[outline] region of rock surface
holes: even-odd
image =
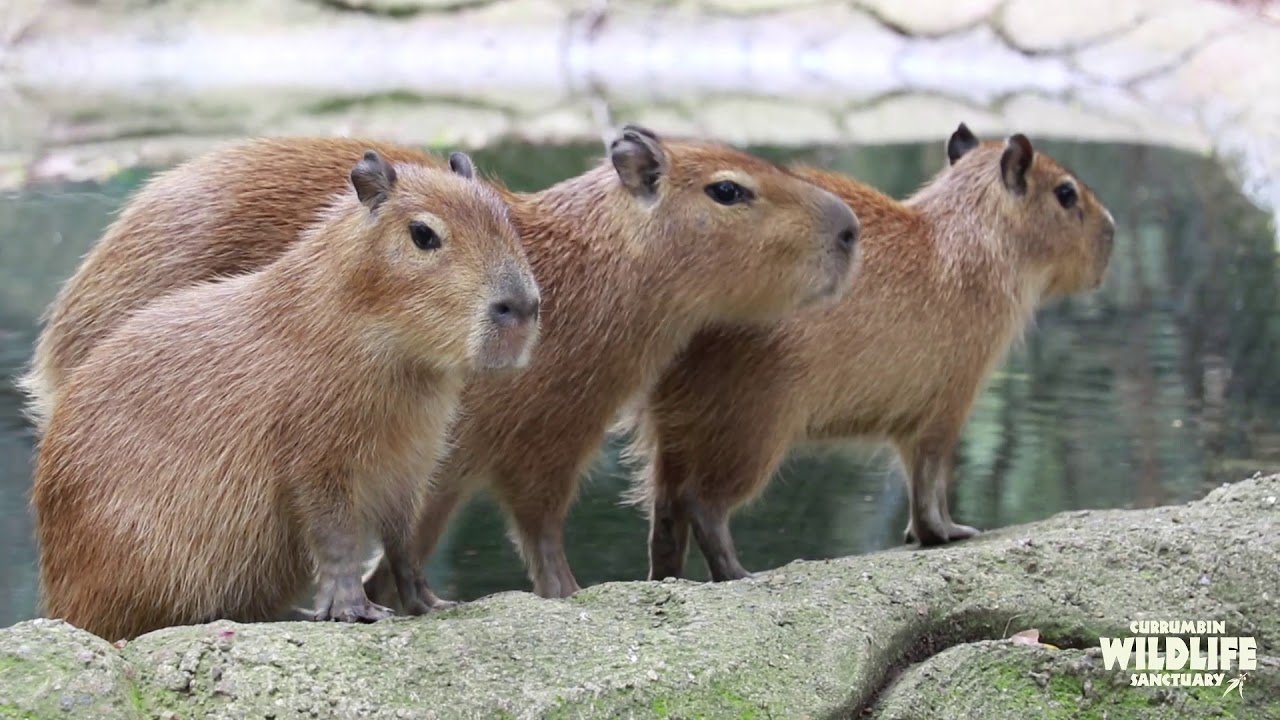
[[[797,562],[748,580],[721,584],[632,582],[597,585],[566,601],[543,601],[523,592],[500,594],[425,618],[397,619],[370,626],[219,623],[157,631],[119,649],[63,623],[37,619],[0,632],[0,717],[191,718],[672,717],[1113,717],[1280,717],[1280,613],[1276,612],[1280,583],[1280,475],[1224,486],[1192,505],[1145,510],[1066,513],[1036,524],[1007,528],[958,545],[925,551],[901,550],[823,562]],[[1224,620],[1228,634],[1256,637],[1260,665],[1240,691],[1224,695],[1223,688],[1132,688],[1125,671],[1102,668],[1097,637],[1128,634],[1131,620]],[[1036,627],[1045,646],[1017,644],[1003,638]]]

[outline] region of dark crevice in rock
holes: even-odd
[[[921,627],[912,628],[905,633],[908,637],[895,638],[890,647],[898,648],[897,652],[877,659],[884,669],[879,673],[874,689],[863,698],[852,697],[850,706],[835,713],[834,717],[862,717],[873,716],[883,694],[909,669],[953,647],[984,641],[1004,640],[1008,631],[1022,628],[1043,627],[1053,628],[1060,620],[1037,623],[1035,617],[1026,613],[994,612],[981,609],[966,609],[937,619]],[[1041,642],[1061,648],[1082,650],[1099,646],[1097,637],[1064,630],[1050,630],[1041,634]]]

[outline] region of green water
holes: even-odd
[[[987,528],[1035,520],[1063,510],[1144,506],[1195,499],[1216,484],[1280,468],[1280,280],[1272,220],[1242,197],[1221,168],[1211,161],[1165,149],[1118,145],[1047,143],[1042,145],[1092,186],[1118,219],[1117,245],[1108,280],[1099,292],[1058,303],[1041,311],[1036,326],[996,373],[967,428],[957,459],[959,479],[952,507],[957,520]],[[33,439],[9,379],[28,358],[40,313],[118,208],[150,171],[132,169],[102,184],[45,185],[0,197],[0,555],[0,627],[35,613],[35,551],[27,506]],[[763,499],[735,519],[736,538],[746,567],[763,570],[799,558],[822,558],[876,550],[897,544],[905,520],[904,493],[885,452],[851,448],[792,457]],[[646,572],[646,524],[636,511],[617,502],[628,480],[611,452],[605,454],[582,494],[568,528],[569,555],[581,583],[641,578]],[[520,561],[506,540],[502,517],[493,504],[482,499],[460,513],[430,567],[434,583],[450,597],[470,599],[495,591],[528,588]],[[940,144],[862,148],[755,149],[778,160],[801,160],[845,171],[901,198],[945,162]],[[518,189],[537,189],[585,169],[600,152],[597,146],[545,147],[506,145],[473,153],[478,166]]]

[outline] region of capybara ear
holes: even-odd
[[[666,171],[667,163],[666,156],[655,134],[650,130],[633,125],[627,125],[622,128],[620,136],[611,143],[609,150],[610,157],[622,184],[632,195],[648,199],[656,195],[658,182]]]
[[[979,140],[963,121],[949,138],[946,148],[949,161],[952,165],[965,154],[979,145]]]
[[[475,174],[474,165],[471,159],[467,154],[460,152],[452,152],[449,157],[449,165],[453,172],[458,175],[468,179],[473,179]]]
[[[351,172],[350,179],[360,201],[373,211],[387,198],[396,182],[396,174],[394,168],[390,165],[375,151],[367,150]]]
[[[1026,174],[1031,165],[1033,157],[1033,150],[1030,142],[1025,135],[1019,133],[1009,137],[1000,161],[1003,180],[1009,190],[1020,195],[1026,192]]]

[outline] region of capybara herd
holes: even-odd
[[[715,581],[746,577],[729,530],[730,513],[759,493],[791,446],[807,441],[861,437],[890,441],[904,463],[910,492],[908,538],[928,546],[970,537],[978,530],[952,521],[947,503],[949,458],[983,382],[1045,299],[1095,288],[1104,276],[1115,230],[1110,214],[1083,183],[1017,133],[1003,142],[980,142],[962,123],[945,145],[950,165],[903,203],[844,176],[808,167],[784,167],[716,142],[665,138],[637,125],[622,128],[601,165],[539,192],[518,193],[481,177],[461,152],[445,158],[384,142],[332,138],[260,139],[221,149],[157,176],[135,195],[56,297],[22,386],[40,436],[33,489],[44,611],[114,641],[178,623],[296,619],[367,621],[449,605],[431,591],[422,569],[456,507],[481,488],[491,491],[503,507],[537,595],[563,598],[580,589],[564,554],[564,527],[581,475],[611,430],[628,430],[641,464],[631,496],[651,518],[649,578],[682,576],[691,532]],[[367,578],[361,575],[379,546],[382,557]]]

